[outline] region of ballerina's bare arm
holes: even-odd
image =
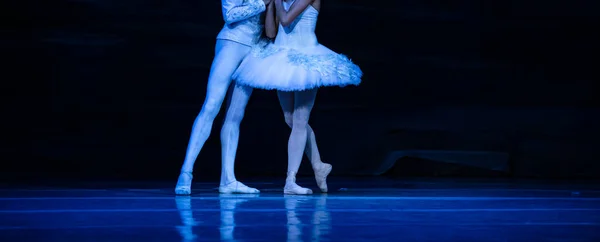
[[[267,37],[270,38],[275,38],[277,34],[278,30],[278,22],[276,16],[275,7],[274,2],[271,2],[267,7],[265,21],[265,32]]]
[[[259,14],[266,10],[265,0],[250,0],[246,3],[242,0],[222,0],[222,11],[223,17],[226,23],[230,24],[244,20]]]
[[[293,2],[288,11],[285,10],[283,6],[283,0],[274,0],[276,9],[277,16],[281,24],[285,27],[289,26],[293,21],[315,0],[297,0]]]

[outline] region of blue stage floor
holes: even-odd
[[[173,184],[88,184],[73,188],[57,185],[41,187],[4,188],[0,190],[0,241],[194,241],[374,241],[600,241],[600,191],[589,186],[539,183],[515,183],[472,181],[458,182],[450,180],[440,181],[415,181],[393,182],[385,181],[331,183],[332,193],[325,195],[319,193],[309,196],[283,196],[279,187],[283,181],[248,184],[264,190],[260,196],[238,195],[218,195],[212,188],[215,184],[196,183],[191,197],[176,197],[171,194]],[[313,184],[313,180],[305,180],[299,184]]]

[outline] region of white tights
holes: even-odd
[[[308,123],[309,116],[316,97],[316,89],[314,90],[293,93],[291,92],[278,92],[279,101],[283,111],[286,124],[292,129],[288,145],[288,178],[293,178],[295,183],[295,174],[297,173],[304,153],[306,154],[311,162],[319,186],[324,192],[328,191],[325,179],[331,169],[330,165],[322,162],[316,141],[314,132]],[[240,130],[240,125],[245,113],[245,109],[253,90],[251,87],[234,85],[229,101],[227,112],[221,133],[222,153],[222,159],[223,166],[221,178],[221,185],[224,185],[224,178],[232,177],[235,180],[234,169],[234,165]]]
[[[317,90],[313,89],[311,90],[292,92],[278,92],[280,103],[283,110],[286,122],[292,129],[289,139],[288,146],[288,169],[286,183],[284,189],[284,193],[289,194],[311,194],[312,190],[301,187],[296,184],[296,176],[305,151],[310,160],[316,176],[318,176],[318,171],[329,168],[325,177],[326,177],[331,169],[330,165],[322,163],[316,143],[314,132],[308,124],[309,117],[316,98]],[[326,184],[324,189],[320,183],[321,190],[327,191]],[[317,181],[319,184],[319,178],[317,177]]]
[[[315,134],[313,130],[309,124],[306,125],[307,134],[307,138],[305,147],[304,152],[308,157],[313,167],[320,165],[322,163],[320,154],[317,146]],[[294,120],[294,92],[286,92],[278,91],[278,97],[283,111],[286,124],[291,128],[293,128]],[[316,90],[315,93],[316,96]]]
[[[196,159],[211,132],[214,120],[220,110],[223,101],[231,84],[231,77],[243,59],[250,51],[250,47],[236,42],[225,40],[217,40],[215,51],[215,56],[211,68],[208,80],[207,94],[201,110],[194,122],[184,162],[181,169],[181,172],[176,189],[176,193],[181,194],[189,194],[192,177],[192,173]],[[236,181],[233,169],[233,162],[235,155],[239,134],[239,126],[231,125],[224,125],[221,137],[223,151],[221,185],[229,184]],[[228,117],[230,114],[241,121],[246,104],[251,92],[249,93],[240,93],[245,96],[237,97],[232,97],[228,110]]]
[[[214,120],[220,110],[223,101],[231,84],[231,76],[243,59],[250,51],[251,47],[227,40],[217,40],[215,55],[209,77],[206,98],[199,115],[195,119],[180,176],[175,191],[179,194],[190,194],[193,168],[197,157],[211,132]],[[277,92],[284,113],[285,121],[292,129],[288,145],[288,179],[286,179],[286,186],[288,193],[299,194],[305,194],[313,191],[296,186],[295,179],[302,159],[303,151],[308,156],[314,169],[317,182],[322,191],[327,192],[326,178],[331,170],[331,166],[322,162],[317,146],[314,132],[308,124],[308,119],[316,97],[316,89],[298,92]],[[222,165],[220,185],[220,192],[225,193],[233,192],[252,193],[259,192],[255,189],[249,188],[238,182],[235,177],[234,164],[239,138],[239,129],[245,110],[253,89],[249,87],[234,85],[231,92],[225,119],[221,132],[222,160]]]

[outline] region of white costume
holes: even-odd
[[[285,91],[300,91],[325,86],[336,86],[357,85],[361,83],[362,72],[358,66],[354,64],[345,56],[337,53],[318,43],[315,30],[319,12],[310,4],[288,27],[280,26],[274,43],[253,48],[252,54],[247,56],[232,77],[239,84],[261,89]],[[283,3],[287,11],[293,2],[293,1]]]

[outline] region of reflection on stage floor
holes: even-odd
[[[98,185],[94,188],[36,187],[3,189],[0,201],[0,241],[216,241],[248,240],[253,241],[363,241],[369,240],[386,241],[600,241],[600,191],[587,187],[526,185],[522,186],[496,184],[484,186],[481,182],[456,185],[423,182],[400,186],[365,186],[350,182],[329,186],[338,188],[327,194],[316,194],[309,196],[284,196],[278,188],[267,188],[259,195],[221,195],[212,190],[212,184],[196,183],[193,196],[173,196],[167,183],[163,187],[135,189],[136,185],[115,187]],[[257,187],[267,183],[255,183]]]

